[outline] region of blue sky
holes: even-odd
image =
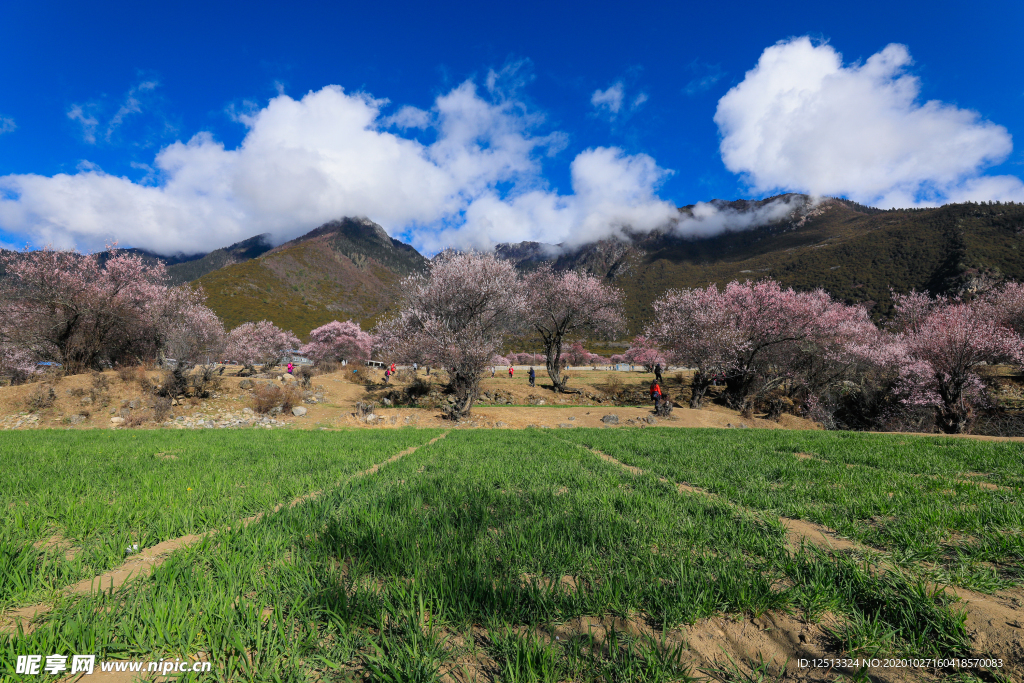
[[[5,5],[0,32],[0,244],[97,248],[110,241],[167,252],[209,250],[265,231],[287,240],[339,215],[365,215],[427,252],[525,239],[577,243],[613,234],[624,226],[649,230],[673,220],[671,207],[717,199],[759,198],[786,191],[842,195],[884,207],[977,199],[1024,200],[1024,3],[860,2],[854,8],[834,3],[329,3],[292,8],[276,3],[119,3],[20,2]],[[684,235],[736,227],[708,208],[705,216],[673,225]]]

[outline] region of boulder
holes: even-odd
[[[297,406],[292,408],[292,415],[297,417],[301,417],[307,415],[307,409],[301,406]]]
[[[253,382],[248,379],[243,379],[239,384],[239,388],[244,389],[251,389],[253,386]]]
[[[69,420],[70,424],[75,425],[79,424],[83,422],[87,419],[84,415],[77,414],[75,415],[70,415]]]
[[[119,425],[125,423],[125,419],[121,417],[117,416],[117,417],[110,418],[110,420],[111,424],[115,425]]]
[[[601,420],[606,424],[619,424],[619,419],[616,414],[610,414],[602,417]]]

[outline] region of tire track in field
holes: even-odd
[[[944,589],[954,594],[961,601],[957,604],[966,611],[966,627],[980,657],[1000,657],[1009,664],[1002,672],[1024,673],[1024,590],[1020,587],[1002,591],[995,595],[987,595],[952,585],[941,585],[927,580],[926,585],[929,591]],[[824,550],[853,550],[870,552],[877,555],[878,551],[857,542],[838,537],[831,529],[814,523],[779,516],[779,521],[787,527],[789,543],[797,549],[803,539]],[[727,500],[709,491],[683,483],[673,482],[663,477],[658,477],[659,481],[675,485],[679,492],[700,495],[720,501],[737,510],[755,511]],[[640,468],[629,465],[599,450],[552,437],[561,442],[588,450],[601,459],[637,475],[646,473]],[[901,571],[895,565],[883,560],[877,564],[880,572]]]
[[[976,486],[987,490],[1011,492],[1016,492],[1015,488],[995,484],[986,480],[979,480],[974,477],[985,477],[985,473],[973,472],[966,472],[961,475],[967,479],[957,476],[950,477],[945,475],[939,475],[923,473],[900,472],[913,478],[926,478],[937,481],[956,483],[971,486]],[[824,463],[833,464],[833,462],[818,455],[795,451],[794,456],[798,461],[810,460]],[[850,469],[865,468],[880,472],[886,471],[882,467],[865,463],[846,463],[845,466]]]
[[[165,562],[170,554],[181,548],[188,547],[218,533],[220,529],[211,529],[201,534],[190,534],[167,540],[144,549],[118,566],[98,576],[80,581],[63,589],[63,595],[87,594],[97,590],[112,590],[121,586],[133,576],[140,576]],[[53,606],[47,602],[11,610],[0,616],[0,632],[15,633],[20,625],[28,635],[33,629],[32,620],[52,610]],[[336,487],[347,481],[374,474],[383,466],[397,461],[423,447],[431,445],[447,436],[447,431],[425,443],[410,447],[364,470],[352,474],[345,480],[334,485]],[[304,502],[318,498],[329,489],[316,490],[275,506],[269,513],[263,512],[238,520],[233,526],[243,527],[259,521],[267,514],[272,514],[286,507],[291,508]],[[232,526],[226,526],[223,530],[231,530]]]
[[[793,547],[799,547],[801,541],[806,540],[817,547],[828,550],[836,549],[843,550],[871,550],[851,540],[839,537],[836,532],[824,526],[808,521],[779,516],[778,520],[786,527],[788,540]],[[699,495],[722,502],[733,509],[751,512],[759,512],[725,499],[707,490],[684,483],[673,482],[666,478],[658,476],[659,481],[675,485],[678,492]],[[628,471],[635,475],[641,475],[646,472],[640,468],[629,465],[599,450],[577,444],[573,444],[585,449],[596,455],[601,459]]]

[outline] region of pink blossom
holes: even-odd
[[[250,369],[260,364],[265,370],[277,365],[286,350],[298,348],[300,342],[292,332],[282,330],[267,320],[245,323],[235,328],[228,334],[225,354]]]
[[[563,391],[565,383],[562,373],[566,361],[562,357],[564,340],[585,334],[606,338],[614,336],[624,329],[623,294],[593,275],[569,271],[557,273],[548,265],[535,270],[525,278],[530,297],[530,323],[542,338],[545,348],[545,364],[556,392]]]
[[[429,365],[442,366],[446,371],[457,402],[451,414],[455,418],[469,414],[483,371],[502,347],[507,335],[522,328],[527,311],[527,297],[512,263],[497,258],[492,254],[444,252],[432,260],[427,275],[413,275],[402,283],[403,298],[397,314],[380,322],[375,329],[382,352],[401,358],[417,358]]]
[[[369,359],[373,341],[369,333],[362,331],[358,323],[349,320],[344,323],[333,321],[315,329],[310,332],[310,341],[299,349],[301,353],[316,361],[333,360],[364,361]]]
[[[630,347],[623,356],[625,361],[631,364],[640,365],[644,367],[647,372],[653,372],[657,364],[665,365],[665,358],[663,353],[655,345],[649,337],[644,335],[638,335],[633,340]]]
[[[185,344],[184,336],[195,335],[201,348],[217,343],[218,323],[210,310],[205,307],[203,294],[186,288],[169,288],[165,286],[166,270],[162,264],[147,265],[140,256],[123,253],[111,245],[105,262],[98,254],[87,255],[47,248],[38,251],[0,255],[0,263],[8,273],[0,283],[0,341],[36,359],[60,361],[71,374],[99,366],[102,360],[114,363],[138,362],[165,353],[171,344]]]

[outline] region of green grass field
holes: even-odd
[[[45,599],[55,604],[30,633],[0,633],[4,664],[21,654],[94,653],[101,660],[209,656],[216,672],[187,680],[290,681],[321,680],[425,681],[453,680],[580,681],[775,680],[768,668],[752,662],[712,671],[689,664],[677,629],[712,616],[788,612],[812,622],[832,614],[836,647],[853,655],[955,656],[975,652],[953,597],[927,587],[930,580],[990,591],[1024,580],[1021,521],[1024,479],[1021,445],[919,437],[745,430],[455,430],[428,446],[438,431],[408,430],[337,432],[29,432],[0,436],[0,490],[4,504],[0,574],[5,608]],[[147,544],[215,528],[221,531],[174,553],[148,576],[110,592],[64,597],[56,589],[120,563],[127,543]],[[790,545],[780,515],[817,521],[874,549],[865,555]],[[636,627],[555,638],[556,628],[579,619],[611,617]],[[73,560],[35,545],[56,533],[82,550]],[[367,476],[351,476],[415,444],[421,448]],[[646,471],[638,476],[593,454],[592,447]],[[325,495],[273,511],[282,502],[322,488]],[[257,512],[269,513],[249,526],[226,524]],[[716,495],[679,493],[681,481]],[[902,571],[877,571],[882,558]],[[970,673],[949,680],[976,680]]]

